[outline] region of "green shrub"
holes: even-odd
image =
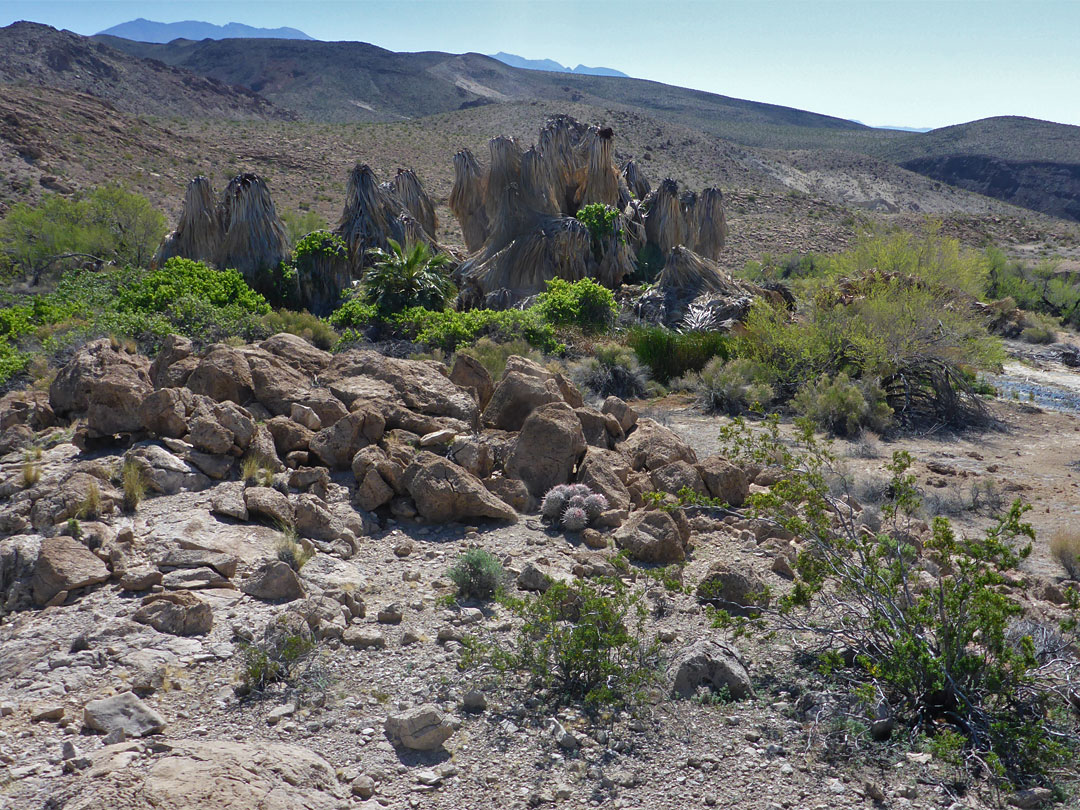
[[[609,342],[595,346],[591,357],[576,362],[570,365],[568,373],[573,383],[599,397],[615,396],[625,399],[639,399],[645,396],[648,376],[641,366],[632,350],[617,343]]]
[[[1010,261],[998,250],[988,251],[990,268],[986,284],[986,294],[993,299],[1012,298],[1020,309],[1046,314],[1061,319],[1063,323],[1074,328],[1080,327],[1080,281],[1075,274],[1060,273],[1057,261],[1045,261],[1033,267]]]
[[[644,626],[647,610],[642,590],[632,590],[618,579],[576,580],[572,583],[555,582],[542,594],[530,598],[505,600],[505,605],[523,621],[511,650],[491,650],[491,659],[499,669],[526,672],[533,687],[547,690],[550,701],[580,700],[593,707],[636,703],[641,698],[643,691],[656,680],[658,669],[658,642],[645,636]]]
[[[285,309],[279,309],[262,317],[261,324],[269,334],[287,333],[303,338],[318,348],[325,350],[331,350],[339,339],[339,335],[330,327],[326,321],[305,311],[297,312]]]
[[[775,393],[770,381],[769,370],[756,361],[746,358],[736,358],[725,362],[721,357],[715,357],[707,363],[700,373],[689,377],[690,386],[698,398],[699,405],[708,412],[718,412],[736,415],[746,410],[762,412],[774,401]]]
[[[394,240],[388,240],[390,250],[372,249],[367,253],[375,262],[363,271],[361,283],[361,297],[365,302],[373,305],[379,314],[385,317],[410,308],[419,307],[438,311],[444,309],[457,292],[445,269],[450,260],[444,253],[432,254],[430,248],[421,241],[405,249]]]
[[[534,308],[527,310],[496,310],[476,309],[460,312],[449,310],[439,312],[417,308],[400,313],[392,322],[406,338],[451,352],[460,346],[470,344],[485,336],[500,343],[523,340],[545,353],[556,354],[563,351],[551,326],[542,319]]]
[[[31,359],[30,355],[20,351],[9,343],[6,338],[0,337],[0,387],[4,386],[10,380],[25,371],[29,365]]]
[[[653,284],[658,278],[666,262],[666,258],[658,246],[651,242],[647,242],[637,253],[635,265],[635,271],[630,280],[634,284]]]
[[[598,261],[603,257],[603,241],[613,235],[615,224],[618,218],[618,211],[614,208],[601,203],[593,203],[582,207],[575,216],[589,231],[594,258]]]
[[[842,371],[834,377],[826,377],[806,383],[794,397],[793,404],[797,412],[808,418],[819,428],[835,435],[854,437],[865,427],[880,433],[889,427],[892,416],[892,410],[885,401],[884,393],[878,384],[852,381]]]
[[[286,228],[290,244],[296,245],[298,250],[305,236],[317,231],[325,231],[327,224],[326,220],[319,212],[312,210],[297,212],[289,210],[282,210],[279,215]]]
[[[535,308],[543,319],[551,325],[577,327],[587,334],[605,331],[611,327],[618,309],[611,291],[589,278],[574,282],[569,282],[562,279],[553,279],[547,282],[546,292],[539,294]]]
[[[146,273],[121,289],[118,296],[117,307],[122,311],[146,313],[150,312],[167,313],[183,298],[195,299],[219,308],[233,306],[255,315],[263,315],[271,311],[266,300],[248,286],[238,271],[232,269],[216,270],[200,262],[175,257],[168,260],[162,268]]]
[[[1030,633],[1016,623],[1025,610],[1007,586],[1006,572],[1015,571],[1031,551],[1032,527],[1022,520],[1027,508],[1018,501],[981,537],[959,537],[946,518],[935,517],[930,534],[921,536],[922,553],[913,542],[912,517],[920,507],[911,470],[914,460],[907,452],[895,452],[891,463],[890,500],[883,509],[884,524],[878,533],[866,533],[852,515],[843,492],[832,491],[836,458],[814,439],[811,425],[804,424],[794,449],[782,439],[775,419],[763,431],[750,432],[741,422],[723,432],[725,456],[739,462],[769,463],[779,468],[782,478],[767,491],[750,495],[746,502],[751,514],[786,529],[801,539],[794,587],[757,620],[735,620],[719,612],[717,622],[823,639],[815,650],[833,695],[846,696],[872,720],[884,707],[895,722],[933,738],[945,731],[963,736],[964,760],[1018,784],[1047,783],[1054,772],[1075,770],[1080,727],[1057,686],[1056,669],[1040,656]],[[1074,616],[1063,626],[1074,634]]]
[[[308,686],[317,685],[318,678],[315,669],[317,646],[306,624],[301,625],[288,615],[284,614],[278,616],[267,629],[262,642],[255,644],[247,643],[241,645],[240,692],[245,693],[254,691],[260,692],[277,683]]]
[[[464,553],[446,574],[457,587],[457,597],[464,599],[480,599],[484,600],[493,598],[502,587],[506,578],[506,574],[498,559],[492,553],[479,549],[470,549]]]
[[[657,326],[632,328],[627,335],[627,343],[634,351],[640,362],[649,368],[653,377],[663,385],[690,372],[701,371],[712,358],[719,357],[725,360],[731,356],[729,338],[718,332],[696,331],[682,333]]]
[[[353,295],[345,300],[327,319],[330,325],[338,329],[360,329],[365,328],[379,321],[379,315],[374,305],[367,303],[360,295]]]

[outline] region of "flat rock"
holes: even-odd
[[[300,579],[294,570],[285,562],[278,560],[268,560],[254,574],[242,583],[241,591],[255,598],[270,601],[290,601],[304,597],[305,593]]]
[[[426,704],[409,711],[388,717],[385,724],[386,737],[396,746],[422,751],[431,751],[440,748],[453,733],[453,729],[435,705]]]
[[[79,541],[67,536],[57,536],[42,540],[32,581],[34,601],[41,605],[46,604],[61,592],[107,582],[111,574],[104,563]]]
[[[142,605],[132,617],[134,621],[149,625],[160,632],[181,636],[205,635],[211,631],[213,626],[213,612],[210,605],[188,591],[183,592],[155,594],[144,599]]]
[[[141,737],[164,730],[166,724],[162,717],[143,703],[133,692],[125,692],[118,695],[87,703],[84,708],[84,724],[91,729],[108,735],[121,730],[126,737]]]

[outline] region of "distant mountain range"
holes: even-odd
[[[566,67],[551,59],[529,59],[513,54],[506,53],[501,51],[495,54],[490,54],[491,57],[507,65],[523,69],[575,74],[629,78],[628,74],[607,67],[590,67],[580,64],[573,68]]]
[[[198,40],[209,39],[261,38],[307,40],[315,39],[298,29],[285,27],[272,29],[254,27],[234,22],[222,26],[200,21],[188,21],[165,23],[140,18],[135,20],[119,24],[103,30],[99,34],[110,35],[136,41],[154,43],[165,43],[178,39]]]

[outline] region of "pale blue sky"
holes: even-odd
[[[501,50],[531,58],[549,58],[572,66],[580,63],[613,67],[634,76],[755,100],[786,105],[879,125],[940,126],[995,115],[1022,115],[1080,125],[1080,0],[743,0],[736,2],[689,0],[341,0],[228,0],[185,2],[142,0],[1,0],[0,25],[25,18],[86,34],[138,17],[167,22],[193,18],[219,24],[234,21],[261,27],[292,26],[320,39],[367,41],[392,50],[494,53]]]

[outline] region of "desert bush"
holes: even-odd
[[[674,379],[683,377],[689,373],[701,371],[712,358],[719,357],[725,360],[731,356],[729,338],[719,332],[693,331],[682,333],[656,326],[639,326],[630,329],[627,335],[627,343],[633,350],[641,363],[648,367],[656,380],[665,385]]]
[[[62,267],[94,258],[141,267],[147,266],[166,230],[164,215],[152,207],[144,197],[128,192],[118,185],[110,184],[93,190],[86,194],[69,197],[48,194],[36,205],[21,203],[14,205],[0,223],[0,251],[17,271],[39,278],[54,267]]]
[[[1051,536],[1050,547],[1051,555],[1057,560],[1070,578],[1074,580],[1080,580],[1080,530],[1063,528],[1058,530]]]
[[[86,494],[77,508],[76,517],[82,520],[88,519],[93,520],[101,516],[103,508],[103,503],[100,488],[96,481],[91,481],[88,486]]]
[[[260,643],[241,643],[240,689],[241,694],[264,691],[275,684],[283,683],[289,686],[317,686],[322,677],[317,664],[317,645],[306,623],[295,614],[280,614],[273,620]]]
[[[270,311],[265,299],[248,286],[237,270],[215,270],[200,262],[175,257],[166,261],[163,267],[137,277],[119,291],[117,305],[123,311],[149,313],[167,313],[181,298],[195,298],[216,307],[236,306],[254,315],[264,315]]]
[[[834,377],[826,377],[806,383],[794,397],[793,404],[797,412],[808,418],[819,428],[838,436],[857,436],[864,427],[880,433],[888,428],[891,422],[892,410],[885,401],[883,389],[872,381],[852,381],[841,371]]]
[[[1022,518],[1027,508],[1018,501],[981,537],[959,537],[946,518],[935,517],[930,535],[922,538],[923,552],[942,569],[931,585],[916,584],[927,574],[911,534],[911,517],[919,507],[910,454],[896,451],[889,466],[891,497],[882,510],[884,524],[878,534],[862,533],[846,501],[828,488],[836,462],[827,446],[815,441],[811,425],[803,424],[795,447],[781,441],[777,420],[771,420],[764,431],[751,432],[741,422],[724,431],[725,455],[736,460],[768,460],[782,469],[782,479],[767,492],[752,494],[746,503],[753,514],[795,533],[804,545],[795,566],[797,576],[793,588],[758,619],[737,620],[718,612],[719,623],[802,634],[808,642],[815,637],[818,666],[833,678],[830,689],[853,696],[871,719],[885,711],[892,721],[934,739],[944,732],[962,737],[962,759],[976,768],[1019,784],[1048,783],[1055,768],[1075,764],[1080,729],[1056,687],[1069,664],[1039,665],[1030,636],[1010,639],[1008,631],[1024,608],[1005,588],[1005,572],[1015,569],[1030,553],[1034,531]]]
[[[553,583],[543,594],[523,599],[504,599],[504,605],[521,619],[521,624],[510,649],[495,647],[487,651],[489,660],[501,671],[517,671],[527,675],[533,688],[545,690],[544,694],[551,702],[580,701],[592,707],[632,704],[641,700],[645,689],[655,682],[659,668],[659,646],[656,640],[647,637],[644,628],[647,611],[643,591],[629,587],[614,577]]]
[[[457,293],[446,269],[451,259],[441,252],[433,254],[427,244],[420,242],[405,248],[394,240],[388,239],[389,251],[376,248],[367,251],[373,263],[363,271],[360,295],[364,301],[374,306],[379,314],[386,316],[416,307],[442,311]]]
[[[121,483],[124,497],[123,501],[124,509],[130,512],[134,511],[145,497],[148,484],[142,467],[131,458],[123,462],[120,472]]]
[[[993,299],[1012,298],[1017,306],[1027,311],[1042,313],[1060,319],[1064,323],[1074,328],[1080,327],[1080,283],[1075,274],[1067,275],[1059,272],[1058,262],[1052,260],[1042,262],[1034,266],[1026,266],[1021,263],[1008,261],[1004,254],[997,250],[989,250],[990,268],[986,285],[986,294]]]
[[[612,292],[591,279],[570,282],[557,278],[548,281],[545,292],[541,293],[534,308],[542,319],[551,325],[576,327],[588,334],[606,331],[613,324],[617,309]]]
[[[452,351],[486,337],[498,342],[524,340],[544,353],[558,354],[562,349],[550,325],[544,322],[535,310],[493,310],[477,309],[460,312],[450,310],[439,312],[417,308],[400,313],[393,321],[404,337],[425,345]]]
[[[582,206],[574,217],[585,225],[590,234],[590,239],[594,258],[598,261],[602,258],[604,240],[613,235],[615,224],[618,218],[618,211],[614,208],[601,203],[595,203]]]
[[[592,356],[575,362],[569,366],[568,373],[575,384],[599,397],[617,396],[623,399],[637,399],[645,396],[648,375],[641,366],[632,350],[617,343],[610,342],[598,344],[593,350]]]
[[[502,587],[506,578],[506,574],[501,564],[495,556],[489,552],[479,549],[470,549],[464,553],[447,573],[451,581],[456,585],[458,597],[464,599],[480,599],[485,600],[493,598]]]
[[[686,378],[688,384],[697,397],[699,405],[708,412],[718,412],[736,415],[746,410],[762,412],[774,401],[775,393],[770,381],[769,369],[749,358],[737,358],[726,361],[719,357],[715,357],[707,363],[700,373]]]
[[[295,531],[288,527],[281,529],[280,536],[275,546],[277,559],[288,564],[297,574],[314,557],[314,548],[311,544],[301,543]]]
[[[303,338],[318,348],[328,351],[333,348],[339,338],[338,334],[328,325],[326,321],[305,311],[297,312],[285,309],[279,309],[262,317],[261,322],[263,327],[269,334],[288,333]]]

